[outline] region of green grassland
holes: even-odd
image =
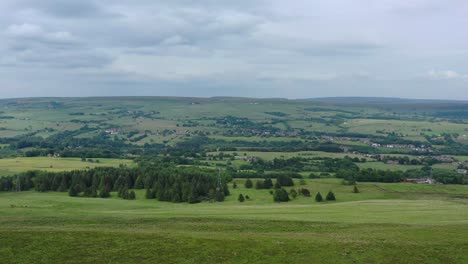
[[[352,193],[353,186],[344,185],[340,178],[305,179],[304,186],[298,180],[285,190],[307,188],[312,192],[312,197],[299,196],[287,203],[274,203],[270,191],[244,188],[244,179],[234,179],[238,188],[229,183],[230,194],[223,203],[180,204],[145,199],[145,190],[136,190],[137,200],[122,200],[114,192],[110,199],[69,197],[66,192],[0,192],[0,263],[329,263],[468,263],[468,185],[429,185],[401,183],[358,183],[359,193]],[[213,169],[217,167],[236,170],[251,163],[238,157],[219,157],[221,150],[226,154],[261,158],[267,160],[301,157],[308,159],[297,171],[306,178],[311,172],[320,173],[318,164],[326,158],[366,158],[366,162],[355,162],[362,169],[401,171],[420,169],[425,165],[384,164],[365,155],[378,153],[395,157],[407,156],[411,159],[419,159],[419,153],[404,145],[399,149],[370,147],[368,140],[430,143],[434,151],[442,150],[460,161],[468,160],[467,152],[468,114],[466,102],[391,100],[325,99],[315,100],[260,99],[246,98],[97,97],[93,98],[44,98],[0,100],[0,171],[0,177],[30,170],[66,171],[104,166],[135,165],[131,159],[107,159],[101,157],[164,157],[171,160],[171,166],[196,166]],[[338,201],[317,203],[313,196],[319,191],[324,197],[332,189]],[[454,173],[459,164],[443,163],[431,167]],[[78,157],[93,157],[93,162],[79,158],[44,157],[49,153]],[[237,200],[240,193],[251,198],[242,203]],[[324,135],[339,137],[345,140],[325,140]],[[179,143],[188,139],[195,139],[179,149]],[[25,158],[33,154],[41,157]]]
[[[109,199],[68,197],[66,193],[41,193],[33,192],[11,193],[0,193],[0,256],[3,263],[135,263],[282,263],[286,262],[307,263],[466,263],[468,259],[467,249],[468,225],[468,190],[467,186],[363,183],[358,184],[361,193],[351,193],[352,187],[343,185],[336,179],[307,180],[305,187],[296,184],[295,188],[307,187],[314,193],[318,191],[325,193],[331,189],[336,193],[337,202],[316,203],[312,198],[300,197],[288,203],[274,203],[268,190],[245,189],[242,184],[243,180],[236,180],[238,185],[224,203],[176,204],[144,199],[144,191],[137,191],[137,200],[131,201],[118,199],[115,194]],[[242,203],[236,201],[239,193],[248,194],[252,199]]]
[[[12,137],[46,129],[54,129],[46,133],[39,132],[43,138],[63,131],[79,129],[86,124],[90,127],[94,126],[102,130],[112,127],[119,128],[124,132],[137,130],[141,133],[148,131],[174,130],[178,132],[191,131],[204,131],[220,136],[224,131],[222,127],[216,126],[215,120],[226,116],[243,117],[257,123],[269,123],[276,128],[301,130],[306,132],[335,133],[347,132],[374,135],[385,135],[392,132],[401,133],[407,139],[425,141],[421,134],[457,133],[461,135],[467,134],[468,125],[464,123],[455,123],[447,119],[428,116],[424,105],[416,103],[408,103],[412,110],[408,112],[394,112],[390,103],[387,108],[378,107],[370,103],[364,103],[360,106],[345,104],[333,104],[325,101],[307,100],[234,98],[183,98],[161,97],[139,97],[101,98],[45,98],[0,100],[1,116],[11,117],[11,119],[0,119],[0,137]],[[442,102],[432,104],[433,111],[450,111],[458,106],[454,103],[451,108]],[[180,139],[176,137],[168,137],[163,139],[154,137],[153,141],[160,142]],[[400,120],[383,120],[382,117],[399,118]],[[183,126],[191,122],[195,122],[194,126]],[[459,142],[467,142],[461,137]],[[135,143],[145,144],[147,141]],[[273,123],[274,119],[280,123]],[[276,115],[271,113],[281,113]]]
[[[134,161],[121,159],[112,159],[100,158],[99,161],[93,160],[94,162],[85,161],[85,163],[78,158],[67,158],[45,157],[26,158],[22,157],[20,158],[4,159],[0,159],[0,176],[12,175],[16,173],[23,172],[30,170],[42,170],[55,172],[60,171],[66,171],[98,167],[116,167],[121,164],[126,165],[132,165]]]

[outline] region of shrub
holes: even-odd
[[[245,200],[244,196],[241,194],[239,194],[238,199],[239,202],[244,202]]]

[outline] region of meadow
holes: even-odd
[[[98,97],[94,98],[32,98],[0,100],[0,177],[32,170],[55,172],[85,169],[81,181],[75,172],[71,182],[54,180],[50,185],[41,175],[31,180],[31,191],[14,192],[16,182],[4,177],[0,197],[0,263],[342,263],[468,263],[468,178],[456,171],[468,157],[466,102],[394,100],[389,101],[348,99],[294,100],[214,97],[209,98],[138,97]],[[241,170],[259,178],[262,173],[298,173],[306,178],[302,181],[295,179],[295,187],[284,187],[288,192],[305,188],[311,191],[312,197],[299,196],[286,203],[275,203],[271,191],[244,187],[245,179],[227,180],[231,194],[222,202],[207,202],[207,198],[217,200],[222,181],[235,177],[242,177]],[[311,172],[322,177],[338,176],[341,169],[397,171],[417,170],[421,178],[430,175],[429,165],[439,174],[447,173],[447,184],[380,183],[381,178],[366,178],[369,182],[358,182],[359,193],[353,193],[353,187],[336,178],[307,179]],[[196,193],[194,204],[165,202],[145,198],[146,189],[135,190],[137,200],[125,200],[118,197],[116,189],[122,194],[133,188],[149,188],[149,195],[156,189],[167,196],[166,201],[175,201],[196,186],[204,190],[204,194]],[[139,166],[132,159],[160,165],[146,168],[141,178],[131,173],[129,168],[110,169],[95,180],[91,167]],[[182,184],[177,170],[198,170],[212,177],[192,185]],[[415,165],[388,164],[374,160],[375,154],[416,159]],[[450,162],[431,164],[423,157],[451,156],[461,163]],[[319,192],[325,197],[329,191],[334,191],[337,201],[316,202],[314,196]],[[371,147],[372,143],[399,144],[399,148]],[[241,156],[257,157],[267,161],[278,159],[276,163],[250,160]],[[38,192],[32,191],[61,190],[66,186],[67,192]],[[162,185],[165,176],[169,177],[171,186]],[[106,197],[111,189],[111,198],[87,198],[83,196]],[[74,158],[47,157],[49,153]],[[237,201],[240,194],[249,198],[243,202]],[[327,158],[342,159],[331,163]],[[429,149],[416,150],[411,145]],[[159,184],[149,183],[157,177]]]
[[[0,253],[3,263],[48,263],[52,262],[83,263],[127,263],[131,262],[152,263],[280,263],[288,262],[307,263],[466,263],[468,259],[467,249],[468,225],[468,190],[467,186],[362,183],[358,185],[360,193],[351,193],[352,187],[343,185],[336,179],[307,180],[303,187],[296,182],[295,188],[308,187],[314,193],[318,191],[325,193],[332,188],[338,201],[318,203],[313,198],[299,197],[288,203],[274,203],[268,191],[243,188],[243,180],[237,179],[238,188],[230,188],[232,193],[224,203],[177,204],[144,199],[144,191],[137,191],[137,200],[130,201],[117,198],[114,192],[110,199],[68,197],[66,193],[13,192],[0,194]],[[250,200],[239,203],[236,198],[240,193],[251,196]]]
[[[79,158],[68,158],[46,157],[35,157],[31,158],[23,157],[16,158],[0,159],[0,176],[7,176],[30,170],[41,170],[54,172],[63,171],[67,171],[98,167],[116,167],[121,164],[126,165],[133,165],[133,160],[117,159],[111,159],[101,158],[92,160],[93,162],[87,160],[83,161]]]

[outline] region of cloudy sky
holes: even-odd
[[[468,99],[468,1],[464,0],[272,0],[192,0],[0,0],[0,97],[143,95],[281,97],[292,98],[304,98],[334,96],[373,96],[450,99]]]

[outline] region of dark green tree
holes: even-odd
[[[251,180],[249,179],[248,178],[245,182],[245,187],[248,188],[252,188],[253,186],[253,184]]]
[[[289,197],[289,196],[286,190],[282,188],[278,188],[280,189],[275,189],[274,193],[273,198],[275,202],[288,202],[290,200]]]
[[[331,191],[329,191],[326,197],[326,200],[329,201],[335,201],[336,199],[334,193]]]
[[[135,200],[136,199],[136,195],[134,191],[133,190],[129,192],[128,199],[131,200]]]
[[[323,200],[323,198],[320,192],[318,192],[315,197],[316,202],[322,202]]]
[[[245,200],[244,196],[241,194],[239,194],[238,199],[239,202],[244,202]]]
[[[110,197],[110,193],[108,189],[109,188],[104,187],[102,188],[101,189],[99,193],[99,197],[102,198],[106,198]]]
[[[143,189],[144,187],[144,183],[141,175],[140,175],[136,178],[135,182],[134,187],[134,189]]]
[[[263,189],[264,187],[263,182],[259,180],[257,180],[255,186],[256,189]]]
[[[353,193],[359,193],[360,192],[357,186],[355,185],[354,184]]]
[[[77,184],[75,185],[71,187],[70,186],[69,193],[68,191],[69,196],[74,197],[78,196],[79,192],[79,188],[81,187]]]
[[[273,183],[271,179],[272,178],[266,178],[263,183],[263,187],[266,189],[271,189],[273,187]]]
[[[222,190],[218,190],[216,193],[216,201],[219,202],[223,202],[225,199],[225,195],[223,191]]]

